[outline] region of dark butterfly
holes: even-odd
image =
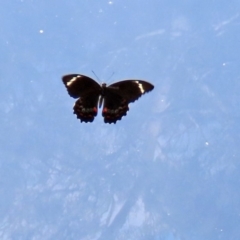
[[[66,87],[68,92],[71,97],[75,98],[79,98],[75,103],[74,108],[73,106],[74,112],[81,121],[82,122],[92,122],[97,114],[98,108],[98,104],[101,107],[103,100],[104,102],[103,107],[102,114],[105,123],[116,123],[116,121],[121,119],[126,114],[129,109],[128,104],[136,100],[145,93],[151,91],[154,87],[152,84],[145,81],[139,80],[125,80],[118,82],[112,84],[108,86],[104,83],[100,85],[95,81],[89,77],[83,75],[77,74],[70,74],[62,77],[63,82]]]

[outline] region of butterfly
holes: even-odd
[[[141,80],[125,80],[114,83],[108,86],[104,83],[101,85],[99,84],[91,78],[87,76],[79,74],[70,74],[62,77],[62,80],[70,96],[74,98],[78,98],[73,107],[74,113],[81,122],[92,122],[97,114],[99,108],[103,105],[102,115],[104,118],[104,122],[109,124],[114,123],[119,120],[126,115],[129,108],[128,104],[135,101],[140,97],[147,92],[151,91],[154,87],[151,83]]]

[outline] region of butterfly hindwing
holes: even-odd
[[[91,95],[87,95],[79,98],[75,103],[74,108],[73,106],[74,114],[78,115],[77,116],[77,118],[81,120],[81,122],[92,122],[97,114],[98,108],[98,104],[99,96],[98,94],[95,94]]]
[[[127,112],[129,109],[127,100],[125,99],[120,95],[115,93],[116,92],[108,91],[108,88],[104,97],[104,103],[102,113],[103,118],[104,116],[104,122],[107,123],[116,123],[116,121],[121,119],[121,118],[127,114]]]
[[[97,114],[98,104],[98,100],[101,93],[101,86],[96,82],[92,79],[86,76],[78,74],[69,74],[71,75],[67,75],[63,76],[62,80],[66,87],[70,96],[74,98],[79,98],[75,103],[74,108],[73,106],[74,113],[78,116],[76,117],[82,121],[80,122],[92,122]]]

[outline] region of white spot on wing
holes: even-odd
[[[76,81],[76,78],[77,80],[80,76],[79,75],[73,78],[68,82],[67,83],[66,85],[69,86],[75,81]]]
[[[138,81],[134,81],[137,83],[140,90],[142,94],[146,91],[143,89],[143,85]]]

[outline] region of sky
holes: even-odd
[[[240,141],[239,114],[240,98],[239,48],[240,36],[240,2],[236,0],[229,2],[220,0],[198,1],[155,0],[143,1],[114,0],[110,1],[76,0],[63,1],[29,0],[3,0],[0,10],[0,65],[0,122],[0,238],[4,240],[76,239],[87,240],[136,240],[236,240],[240,234],[240,179]],[[101,108],[93,123],[81,123],[73,113],[74,99],[69,96],[61,80],[62,76],[71,73],[84,74],[102,83],[110,84],[123,79],[142,79],[150,82],[156,87],[131,105],[126,117],[114,124],[105,124],[101,115]]]

